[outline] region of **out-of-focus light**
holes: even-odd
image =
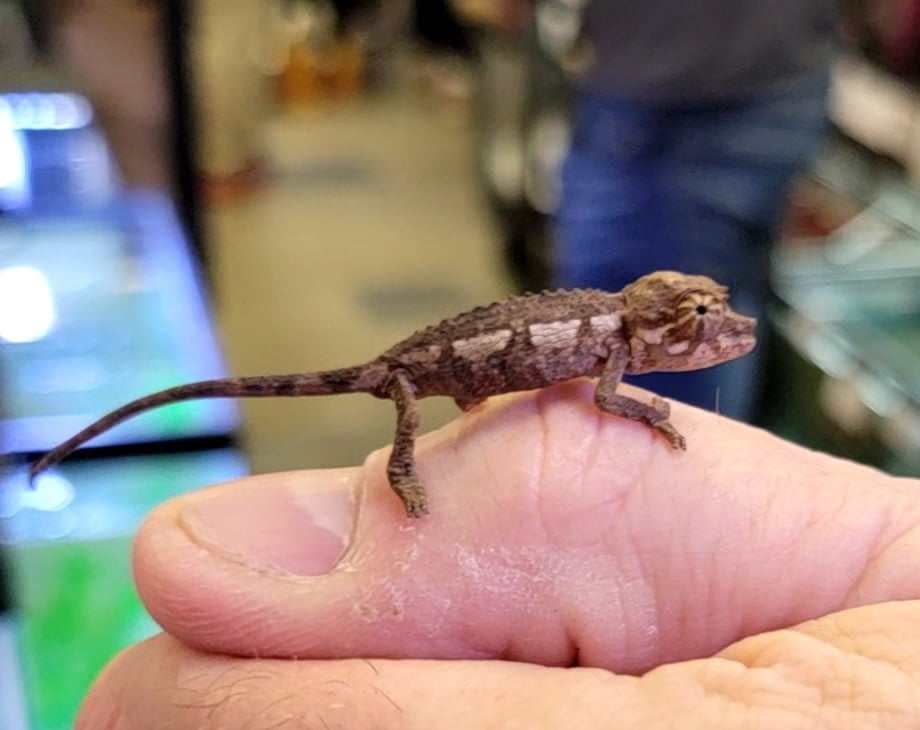
[[[28,174],[27,148],[22,134],[16,126],[10,106],[0,96],[0,208],[18,209],[28,205],[30,197]]]
[[[33,96],[34,111],[33,114],[33,127],[39,129],[53,129],[56,125],[56,108],[51,96],[42,94]]]
[[[30,92],[28,93],[13,93],[0,96],[0,106],[8,112],[14,129],[30,131],[80,129],[89,125],[93,119],[92,108],[85,98],[79,95],[70,93],[50,93]]]
[[[76,129],[88,126],[91,122],[93,117],[92,110],[88,101],[82,97],[74,94],[54,94],[53,99],[56,110],[56,129]]]
[[[52,291],[46,276],[39,270],[29,266],[0,267],[0,339],[12,343],[25,343],[38,341],[48,335],[56,322],[56,310]]]
[[[47,472],[37,477],[34,490],[26,485],[27,476],[23,470],[20,478],[10,478],[0,486],[0,519],[11,519],[24,510],[29,509],[45,512],[59,512],[70,506],[75,498],[75,490],[73,484],[58,472]]]
[[[35,490],[22,490],[19,499],[21,507],[47,512],[55,512],[63,510],[73,502],[75,495],[74,487],[71,482],[60,474],[50,472],[40,475],[36,480]]]

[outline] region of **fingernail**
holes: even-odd
[[[260,485],[259,480],[219,490],[190,504],[181,514],[180,523],[196,542],[229,558],[260,570],[307,576],[323,575],[333,570],[349,545],[356,515],[355,470],[343,469],[304,474],[276,475]]]

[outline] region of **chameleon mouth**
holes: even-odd
[[[757,320],[753,318],[738,314],[733,312],[731,316],[727,318],[722,332],[719,337],[720,343],[725,343],[731,351],[736,352],[740,355],[746,354],[752,351],[756,345],[757,340],[755,335]]]
[[[732,312],[725,320],[722,329],[722,334],[732,335],[741,338],[754,337],[755,335],[757,320],[754,318],[742,315]]]

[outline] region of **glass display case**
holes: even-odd
[[[15,639],[19,661],[3,670],[21,677],[30,729],[63,730],[71,728],[79,704],[99,670],[121,649],[158,631],[135,592],[129,563],[132,535],[145,515],[159,503],[182,492],[246,473],[246,464],[236,449],[224,448],[169,454],[93,459],[64,464],[35,491],[23,490],[22,474],[10,471],[0,481],[0,543],[12,569],[12,588],[16,609],[8,636]]]
[[[77,456],[37,479],[35,490],[27,488],[27,462],[121,403],[169,385],[226,375],[200,252],[204,249],[192,221],[198,205],[186,165],[191,156],[187,99],[182,98],[182,27],[173,14],[182,4],[112,3],[118,26],[138,52],[121,67],[99,67],[111,35],[106,3],[0,2],[5,21],[0,31],[0,169],[0,451],[0,559],[8,569],[11,606],[0,614],[0,722],[2,730],[63,730],[71,728],[80,702],[100,668],[121,649],[157,629],[135,593],[130,568],[130,545],[134,531],[152,507],[179,493],[246,474],[248,465],[235,444],[238,416],[234,402],[217,400],[181,404],[135,418],[87,445]],[[29,32],[19,54],[4,56],[11,33]]]
[[[0,437],[7,451],[26,454],[46,450],[109,410],[140,395],[178,383],[219,376],[224,370],[195,263],[168,200],[150,194],[120,199],[116,213],[91,216],[12,216],[0,220],[0,366],[5,376],[2,384],[4,409]],[[236,408],[228,401],[197,401],[150,413],[128,422],[92,442],[89,447],[229,435],[236,427]]]
[[[780,301],[771,317],[785,347],[785,361],[773,370],[785,373],[776,388],[772,413],[773,425],[782,433],[850,457],[873,463],[895,473],[920,474],[920,203],[917,190],[897,168],[838,138],[809,180],[805,181],[797,196],[799,222],[807,215],[810,222],[792,231],[774,257],[774,286]]]

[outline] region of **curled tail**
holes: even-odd
[[[295,397],[343,393],[374,392],[385,378],[385,372],[371,365],[313,373],[216,379],[176,386],[135,400],[107,414],[49,452],[31,466],[29,477],[31,483],[38,474],[61,461],[83,444],[133,416],[160,406],[195,399],[235,397]]]

